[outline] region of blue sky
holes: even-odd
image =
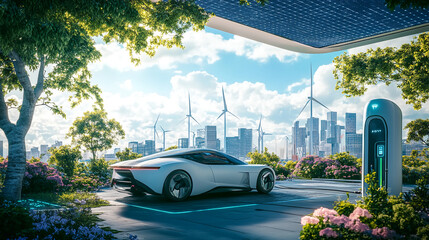
[[[114,118],[121,123],[127,135],[116,147],[124,148],[129,141],[141,141],[153,138],[152,126],[158,114],[160,114],[159,124],[165,129],[172,130],[166,137],[167,146],[176,145],[178,138],[187,136],[187,125],[184,120],[187,109],[187,94],[190,93],[193,115],[202,125],[192,124],[193,131],[208,125],[216,125],[218,138],[223,139],[223,119],[215,120],[223,109],[221,88],[224,87],[228,107],[239,119],[228,116],[228,136],[237,136],[237,127],[257,128],[259,116],[263,116],[262,124],[264,131],[275,135],[265,137],[265,145],[271,151],[281,154],[285,144],[285,135],[291,135],[291,126],[310,94],[310,63],[313,67],[314,96],[334,111],[338,112],[339,123],[343,125],[345,112],[357,112],[357,129],[362,129],[362,112],[366,103],[372,98],[385,98],[393,100],[401,107],[403,114],[403,125],[416,118],[428,118],[429,107],[426,103],[420,111],[415,111],[402,100],[400,93],[394,84],[388,87],[382,84],[370,87],[363,97],[345,98],[340,91],[334,91],[335,82],[332,72],[333,68],[332,60],[343,52],[320,54],[301,54],[277,48],[212,29],[207,27],[205,31],[186,33],[184,39],[185,50],[159,48],[155,57],[151,58],[143,56],[140,66],[134,66],[129,60],[128,54],[120,44],[114,43],[107,45],[97,41],[97,47],[103,55],[101,60],[90,65],[93,76],[92,82],[102,88],[106,111],[110,118]],[[68,144],[70,140],[64,137],[73,121],[91,108],[92,102],[88,101],[71,110],[67,99],[69,94],[57,92],[54,98],[64,109],[67,114],[67,120],[52,114],[48,109],[41,107],[36,110],[32,126],[26,138],[27,149],[42,144],[53,144],[56,139]],[[351,53],[357,53],[371,47],[399,46],[412,40],[412,36],[348,50]],[[314,115],[322,119],[326,119],[326,110],[315,105]],[[299,119],[302,126],[305,118],[309,116],[309,111],[305,111]],[[7,97],[22,98],[20,93],[14,92]],[[16,119],[18,112],[10,112],[12,120]],[[163,140],[159,138],[156,143],[159,148]],[[253,145],[257,146],[255,130]],[[36,73],[31,73],[30,77],[35,79]],[[0,140],[5,140],[4,135],[0,135]],[[161,137],[161,130],[157,128]]]

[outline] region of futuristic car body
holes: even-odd
[[[224,153],[212,150],[204,149],[179,149],[159,153],[133,160],[123,161],[110,166],[113,170],[112,183],[112,187],[129,190],[133,193],[138,193],[142,192],[146,193],[163,195],[167,198],[174,201],[181,201],[186,199],[190,196],[198,195],[219,188],[235,188],[249,191],[255,189],[262,193],[268,193],[273,189],[275,182],[275,173],[269,166],[263,165],[250,165]]]

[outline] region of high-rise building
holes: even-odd
[[[338,128],[337,127],[337,112],[328,112],[327,115],[327,143],[331,145],[330,153],[328,154],[334,154],[338,152],[339,152],[339,141],[340,141],[339,137],[340,133],[337,133]]]
[[[205,147],[209,149],[218,149],[217,146],[217,139],[216,126],[205,126]]]
[[[138,153],[138,144],[140,143],[136,142],[129,142],[128,145],[128,147],[132,152],[137,153]]]
[[[51,155],[48,151],[48,145],[40,145],[40,160],[43,162],[47,162],[49,158]]]
[[[0,156],[4,157],[3,146],[3,141],[0,141]]]
[[[299,127],[299,121],[295,121],[294,126],[292,128],[292,146],[293,144],[292,153],[292,159],[294,160],[298,160],[304,156],[306,155],[306,140],[305,142],[306,136],[306,129],[304,126],[303,128]]]
[[[205,139],[202,137],[196,137],[195,140],[195,147],[198,148],[204,148],[205,144]]]
[[[237,136],[235,137],[227,137],[226,140],[226,153],[233,156],[238,158],[240,153],[240,151],[239,144],[240,146],[239,137]]]
[[[188,138],[179,138],[178,141],[178,148],[188,148]]]
[[[205,129],[197,129],[197,137],[204,138],[205,138]]]
[[[356,133],[356,113],[346,113],[345,116],[345,133]]]
[[[306,128],[306,135],[308,139],[308,141],[307,148],[308,148],[307,152],[310,152],[310,145],[311,123],[313,124],[313,139],[312,144],[313,148],[311,152],[312,152],[313,155],[318,155],[319,153],[319,118],[314,118],[313,116],[312,121],[310,121],[310,118],[308,118],[305,126]]]
[[[326,141],[327,137],[327,120],[321,120],[320,123],[320,141]]]
[[[252,151],[252,129],[240,128],[238,129],[239,149],[238,158],[246,158],[248,153]]]
[[[142,155],[143,156],[144,156],[145,150],[145,146],[143,142],[139,142],[137,145],[137,153]]]
[[[144,147],[144,156],[147,156],[155,153],[155,142],[152,140],[145,140]]]
[[[350,133],[346,133],[346,147],[345,151],[351,153],[349,154],[358,158],[362,158],[362,134]]]
[[[40,156],[39,148],[37,147],[32,147],[30,151],[31,153],[31,157],[37,158],[41,157]]]

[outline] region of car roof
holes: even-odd
[[[143,161],[159,158],[171,157],[179,155],[191,153],[206,152],[212,152],[216,153],[225,154],[218,151],[211,149],[191,148],[183,148],[179,149],[175,149],[167,151],[157,153],[143,157],[134,160],[143,160]]]

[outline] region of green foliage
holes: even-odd
[[[416,142],[420,142],[424,144],[429,147],[429,119],[415,119],[417,120],[410,121],[405,127],[405,129],[408,129],[407,140],[407,142],[416,141]]]
[[[16,203],[0,200],[0,239],[13,239],[19,236],[31,231],[33,226],[33,220],[30,215],[28,211],[23,207]]]
[[[366,196],[362,197],[363,204],[363,208],[367,209],[371,213],[377,215],[382,214],[391,215],[392,211],[392,205],[388,201],[388,194],[387,190],[383,187],[380,188],[377,178],[376,172],[372,172],[365,176],[365,181],[368,187],[366,192]]]
[[[142,157],[142,155],[137,153],[132,152],[130,148],[126,148],[122,151],[120,151],[116,153],[116,157],[121,161],[136,159]]]
[[[321,158],[317,156],[306,156],[301,159],[296,165],[296,167],[294,171],[294,175],[296,176],[300,176],[306,178],[324,178],[326,177],[325,170],[328,166],[332,166],[334,163],[334,161],[330,159]]]
[[[297,163],[298,162],[290,160],[286,162],[285,167],[287,169],[291,172],[293,172]]]
[[[411,155],[407,156],[406,155],[402,156],[402,165],[403,173],[402,175],[404,183],[415,184],[420,179],[429,179],[429,149],[427,148],[420,151],[414,150],[411,153]]]
[[[80,153],[79,147],[74,147],[74,148],[69,145],[64,145],[56,148],[52,148],[48,151],[52,154],[48,161],[50,165],[51,164],[52,164],[56,165],[59,170],[65,173],[68,178],[69,176],[69,178],[73,176],[75,172],[76,166],[78,164],[78,160],[82,158],[81,151]]]
[[[27,162],[31,163],[35,163],[40,162],[40,158],[38,158],[32,157],[32,158],[27,161]]]
[[[429,214],[429,187],[428,178],[423,178],[417,181],[417,187],[412,190],[407,194],[405,194],[405,199],[415,210],[419,212],[423,212],[427,214]]]
[[[164,150],[166,151],[173,150],[173,149],[177,149],[179,147],[177,145],[171,146]]]
[[[335,201],[334,206],[334,210],[336,210],[339,215],[343,215],[348,216],[356,209],[355,204],[351,203],[349,200],[349,193],[347,193],[347,198],[344,200]]]
[[[110,205],[109,204],[109,202],[105,200],[99,198],[95,193],[81,192],[72,192],[68,193],[64,193],[59,196],[58,203],[62,204],[63,205],[69,205],[84,208],[90,207],[91,208]]]
[[[399,204],[396,204],[392,206],[393,213],[392,222],[392,228],[396,230],[398,232],[407,236],[409,236],[416,233],[418,227],[422,224],[419,217],[411,206],[403,203]]]
[[[96,153],[99,151],[107,150],[117,143],[119,138],[124,138],[125,134],[120,123],[112,119],[108,119],[105,111],[99,109],[95,109],[91,112],[85,112],[83,117],[77,119],[73,122],[73,126],[71,127],[67,136],[72,138],[72,143],[83,147],[91,152],[93,156],[92,160],[96,160]]]
[[[337,162],[341,165],[353,166],[357,166],[358,164],[358,159],[354,156],[349,154],[351,153],[347,152],[343,152],[341,153],[337,153],[333,155],[330,155],[330,157],[332,160],[339,161]]]
[[[112,171],[113,170],[109,169],[109,165],[107,161],[103,158],[99,158],[101,159],[91,159],[88,165],[90,174],[99,179],[99,181],[105,182],[109,180],[111,177]]]
[[[269,153],[267,148],[265,148],[263,153],[259,153],[256,149],[255,152],[250,152],[246,155],[252,160],[248,163],[251,164],[263,164],[272,167],[275,172],[275,174],[281,178],[285,178],[286,177],[290,174],[290,170],[289,170],[284,166],[280,163],[280,159],[277,155],[273,153]]]
[[[388,47],[383,49],[377,48],[376,50],[370,49],[365,52],[352,55],[345,53],[339,56],[334,59],[334,76],[337,81],[336,90],[341,89],[347,97],[363,95],[367,89],[366,85],[375,85],[380,82],[387,84],[398,83],[397,87],[401,89],[403,98],[408,104],[412,104],[416,110],[419,110],[429,97],[429,86],[426,81],[429,77],[429,73],[425,70],[429,68],[429,33],[423,33],[416,39],[409,44],[402,45],[399,49]]]
[[[263,6],[270,1],[268,0],[254,0],[254,1],[262,6]],[[250,2],[250,0],[239,0],[240,5],[248,5],[252,4]]]
[[[88,174],[82,173],[74,176],[68,180],[69,182],[68,186],[68,191],[72,192],[74,191],[78,191],[91,192],[99,190],[99,188],[106,185],[107,180],[105,177],[101,179],[96,175],[90,175]],[[107,173],[106,176],[108,176]],[[105,170],[108,171],[110,170]]]

